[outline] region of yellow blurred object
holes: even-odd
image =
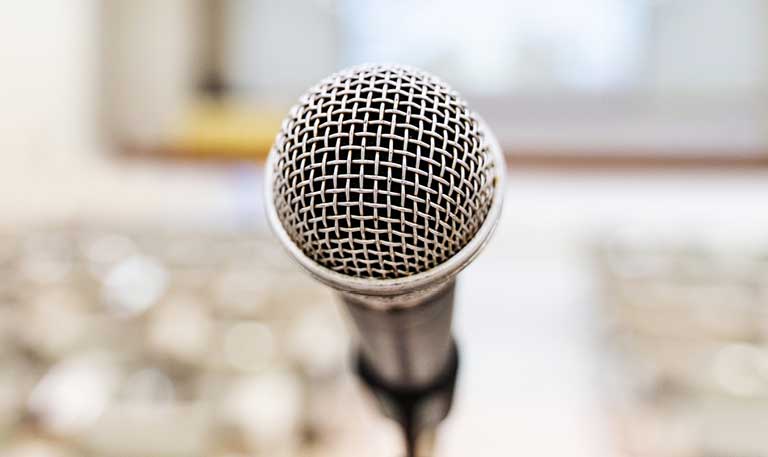
[[[217,159],[252,159],[261,160],[265,159],[277,133],[284,113],[282,111],[247,107],[228,101],[203,101],[194,106],[183,120],[178,133],[174,135],[169,148],[175,155]]]

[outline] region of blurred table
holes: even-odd
[[[504,216],[496,236],[480,257],[461,275],[455,325],[463,356],[455,409],[438,436],[438,452],[441,456],[519,454],[586,456],[616,456],[619,448],[602,392],[605,368],[590,247],[598,237],[616,232],[689,238],[747,248],[764,240],[768,221],[764,205],[768,189],[768,173],[751,172],[709,172],[669,173],[511,172]],[[238,239],[245,243],[264,243],[277,261],[292,268],[265,230],[261,203],[262,173],[258,167],[242,166],[199,167],[151,164],[98,162],[82,170],[54,171],[49,178],[65,187],[54,195],[44,185],[46,176],[15,178],[11,175],[1,184],[25,198],[1,198],[0,207],[8,217],[6,225],[14,236],[26,236],[55,222],[68,231],[108,226],[131,237],[133,227],[155,226],[143,235],[162,251],[166,240],[190,230]],[[398,451],[398,436],[393,426],[376,416],[343,368],[339,368],[339,393],[331,402],[330,411],[350,411],[352,434],[339,427],[337,455],[358,455],[362,448],[369,455],[394,456]],[[137,270],[154,270],[155,283],[164,282],[145,254],[122,270],[110,287],[120,291]],[[150,398],[166,398],[154,364],[136,379],[139,386],[150,385]],[[289,277],[322,295],[321,309],[333,310],[332,296],[295,269]],[[202,321],[183,296],[169,305],[194,327]],[[295,384],[299,391],[316,383],[289,372],[286,378],[274,378],[279,386]],[[260,338],[257,323],[246,322],[231,338]],[[54,316],[77,327],[81,319],[41,306],[42,316]],[[59,274],[49,264],[33,262],[25,268],[42,276]],[[21,429],[22,445],[40,429],[25,420]],[[163,351],[179,351],[165,340],[146,338]],[[54,299],[67,303],[69,292],[54,286]],[[58,445],[59,437],[45,435],[45,446]],[[194,427],[197,416],[193,411],[182,414]],[[21,352],[21,360],[37,360],[33,353]],[[139,316],[140,328],[156,328]],[[3,432],[1,442],[8,446],[11,436]],[[239,441],[225,428],[226,441]],[[96,360],[77,361],[89,369]],[[150,314],[163,317],[162,306]],[[32,371],[34,379],[41,379],[44,373]],[[91,291],[93,300],[100,300],[100,293]],[[113,426],[123,420],[112,415]],[[212,383],[214,392],[223,384]],[[314,309],[308,297],[306,307]]]

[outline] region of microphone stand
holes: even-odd
[[[451,349],[451,355],[448,367],[442,375],[429,385],[418,388],[400,387],[394,386],[378,377],[366,362],[362,354],[358,352],[356,367],[357,376],[375,397],[382,414],[398,423],[402,432],[406,451],[406,457],[428,457],[433,455],[436,436],[436,429],[440,422],[449,414],[452,404],[459,364],[458,351],[454,342]]]
[[[370,298],[363,298],[342,294],[342,298],[359,334],[356,361],[357,376],[373,394],[383,415],[397,422],[402,430],[407,457],[426,457],[432,454],[437,427],[450,411],[458,372],[459,360],[457,347],[451,335],[455,282],[451,280],[428,293],[419,296],[408,306],[385,309],[371,307]]]

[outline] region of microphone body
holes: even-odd
[[[502,203],[505,169],[501,148],[485,124],[449,86],[433,76],[414,68],[397,65],[362,65],[333,74],[304,94],[285,120],[268,157],[266,187],[267,217],[278,239],[296,261],[315,278],[337,291],[358,333],[359,373],[383,401],[387,414],[403,423],[413,422],[413,414],[420,416],[419,425],[434,424],[447,414],[459,359],[451,333],[456,275],[473,260],[488,241],[499,219]]]
[[[443,375],[451,364],[453,340],[451,334],[451,328],[454,299],[455,282],[451,281],[441,285],[428,293],[404,305],[402,298],[398,301],[398,305],[385,309],[370,306],[370,297],[362,297],[347,293],[340,294],[357,331],[359,344],[362,356],[373,372],[383,381],[396,388],[412,389],[427,386]]]

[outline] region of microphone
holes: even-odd
[[[486,125],[446,83],[423,71],[408,66],[371,64],[345,69],[325,79],[304,94],[285,119],[268,158],[266,188],[268,220],[277,237],[291,255],[311,276],[337,290],[357,330],[361,363],[377,383],[396,389],[417,390],[430,386],[455,368],[456,354],[450,332],[456,275],[473,260],[489,239],[499,219],[503,199],[504,163],[500,147]]]

